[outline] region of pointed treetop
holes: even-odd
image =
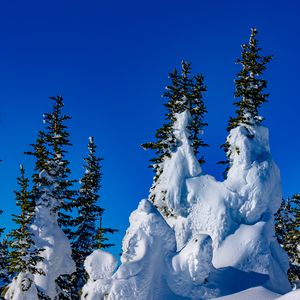
[[[228,127],[228,131],[240,125],[253,125],[261,123],[264,118],[259,115],[259,109],[263,103],[267,102],[268,94],[263,91],[267,86],[267,81],[260,77],[266,69],[266,64],[272,59],[272,55],[263,56],[259,53],[262,49],[258,47],[257,32],[257,28],[252,28],[250,38],[248,43],[242,45],[242,49],[241,58],[237,59],[236,63],[242,66],[242,68],[238,74],[235,83],[236,89],[234,95],[239,100],[233,104],[237,106],[236,117],[230,118]]]

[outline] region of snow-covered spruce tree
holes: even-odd
[[[292,283],[296,282],[300,282],[300,217],[300,194],[295,194],[290,198],[283,200],[279,209],[275,216],[275,226],[276,234],[278,241],[287,253],[289,258],[290,267],[288,273],[289,279]]]
[[[75,271],[75,264],[71,256],[71,246],[66,234],[70,233],[71,218],[60,210],[69,210],[72,206],[73,199],[75,192],[71,189],[73,181],[68,179],[70,172],[68,160],[65,158],[66,152],[65,147],[70,145],[69,134],[66,129],[64,122],[70,118],[62,113],[63,101],[62,96],[58,96],[49,98],[54,101],[52,112],[44,114],[44,122],[46,125],[46,130],[40,131],[36,143],[31,145],[33,150],[26,153],[35,157],[35,173],[33,176],[34,185],[32,193],[35,201],[36,207],[35,218],[32,227],[37,245],[45,249],[42,254],[45,260],[39,264],[46,274],[42,277],[35,274],[35,282],[44,294],[51,299],[64,299],[61,295],[68,292],[69,288],[66,288],[67,283],[63,280],[61,276],[70,274]],[[59,225],[64,229],[65,233],[61,229]]]
[[[0,244],[0,299],[4,299],[1,296],[4,287],[8,285],[10,281],[10,278],[9,273],[7,267],[9,253],[8,248],[8,243],[6,238],[2,238],[2,234],[4,233],[4,228],[0,228],[0,239],[1,237]],[[4,212],[0,210],[0,215]]]
[[[74,206],[74,198],[76,195],[76,191],[72,187],[76,180],[70,180],[69,177],[71,171],[69,167],[69,162],[66,158],[67,151],[65,147],[71,146],[69,133],[65,124],[65,122],[71,118],[70,116],[63,114],[62,109],[64,105],[62,96],[50,97],[50,99],[54,101],[52,112],[44,114],[44,121],[47,125],[46,130],[45,140],[51,150],[51,163],[55,168],[55,175],[57,182],[56,195],[56,199],[60,205],[58,208],[58,220],[59,224],[67,236],[70,236],[72,225],[72,217],[65,212],[71,211]],[[54,170],[51,171],[54,175]]]
[[[8,235],[9,241],[9,246],[11,250],[7,262],[7,267],[10,273],[15,276],[11,284],[7,286],[3,293],[5,299],[27,299],[27,297],[32,297],[29,299],[38,299],[38,291],[34,283],[34,274],[44,275],[44,271],[36,265],[40,262],[44,260],[40,253],[44,250],[42,249],[38,249],[35,244],[33,238],[33,234],[30,227],[32,223],[34,214],[34,204],[30,196],[30,192],[28,191],[29,181],[25,176],[24,166],[20,165],[20,170],[21,174],[17,179],[20,190],[15,192],[16,200],[16,205],[20,208],[21,212],[20,215],[13,215],[13,220],[18,227]]]
[[[105,210],[98,205],[99,197],[99,191],[101,187],[100,182],[102,176],[100,163],[102,159],[96,156],[96,145],[93,137],[90,136],[88,146],[88,156],[83,160],[85,161],[84,168],[85,171],[83,176],[80,181],[81,186],[79,192],[79,196],[76,201],[76,206],[78,211],[78,215],[74,220],[74,224],[77,228],[73,235],[72,247],[73,251],[72,255],[76,265],[76,272],[72,275],[72,279],[71,283],[72,287],[72,299],[79,299],[81,289],[88,279],[84,267],[84,261],[95,249],[106,248],[114,245],[112,244],[108,244],[105,234],[115,232],[116,230],[109,228],[103,228],[102,223],[102,215]]]
[[[236,63],[242,67],[235,80],[235,91],[234,95],[238,100],[234,104],[237,108],[235,117],[230,117],[227,130],[228,131],[241,125],[246,127],[260,124],[265,119],[259,115],[259,109],[263,103],[267,102],[269,94],[264,91],[267,86],[267,81],[261,77],[266,69],[266,64],[272,59],[272,55],[264,56],[260,54],[261,49],[258,45],[258,41],[256,37],[257,33],[257,29],[252,27],[250,38],[248,43],[241,45],[242,49],[241,58],[237,59]],[[227,158],[225,161],[220,161],[219,164],[223,164],[227,166],[224,173],[224,177],[226,178],[228,170],[230,166],[230,158],[231,152],[229,148],[228,137],[226,142],[221,146],[225,151]]]
[[[175,133],[183,129],[188,135],[188,142],[195,156],[199,153],[199,147],[203,147],[207,146],[200,137],[203,129],[207,124],[203,121],[204,115],[207,112],[203,100],[203,92],[207,91],[203,83],[204,79],[202,74],[191,76],[191,64],[182,60],[182,69],[180,74],[175,70],[168,75],[171,80],[171,85],[166,87],[166,91],[162,96],[168,100],[164,105],[167,109],[166,118],[166,122],[162,127],[157,130],[155,136],[157,141],[145,143],[141,146],[145,149],[150,149],[155,151],[155,157],[151,159],[151,163],[150,167],[154,169],[155,175],[153,184],[151,188],[150,199],[159,209],[165,216],[171,216],[175,214],[174,209],[167,204],[163,195],[167,195],[167,190],[160,191],[162,195],[158,196],[155,190],[160,181],[160,177],[164,170],[164,162],[170,159],[172,155],[182,143],[181,138]],[[181,125],[177,124],[178,116],[186,113],[185,120],[180,121]],[[200,164],[204,163],[204,159],[202,155],[198,160]],[[180,129],[177,125],[185,127]]]

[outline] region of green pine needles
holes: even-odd
[[[300,280],[300,247],[299,249],[300,241],[300,194],[296,194],[286,200],[283,199],[280,207],[278,211],[275,216],[275,226],[276,234],[278,241],[283,248],[288,254],[289,258],[290,267],[288,273],[289,279],[292,283]]]
[[[204,78],[201,73],[191,77],[191,64],[185,61],[182,61],[181,66],[181,74],[176,69],[168,75],[172,83],[166,87],[166,91],[162,96],[168,100],[164,105],[166,107],[167,111],[165,115],[166,123],[162,125],[162,127],[157,130],[155,135],[156,141],[142,144],[142,146],[145,150],[150,149],[155,151],[155,157],[150,160],[151,164],[150,166],[155,172],[154,182],[151,188],[152,192],[155,188],[159,178],[163,171],[163,162],[171,157],[171,153],[176,151],[179,144],[174,134],[174,124],[176,120],[176,114],[179,114],[188,111],[191,117],[187,125],[187,129],[189,133],[189,137],[190,145],[194,152],[195,156],[198,156],[200,147],[204,147],[209,146],[203,142],[201,137],[203,129],[208,124],[204,122],[204,116],[207,112],[203,99],[203,93],[207,90],[204,84]],[[172,215],[173,213],[168,207],[164,206],[159,208],[164,215]],[[203,155],[198,158],[199,163],[202,164],[205,162]],[[155,201],[155,196],[153,193],[149,199],[154,203]]]
[[[2,238],[2,234],[4,233],[4,228],[0,228],[0,239],[1,237],[0,244],[0,299],[4,288],[10,283],[10,274],[7,268],[8,262],[8,257],[9,253],[8,244],[7,238]],[[1,209],[0,211],[0,215],[2,215],[3,211]]]
[[[75,232],[73,233],[72,250],[73,251],[72,255],[76,265],[76,271],[72,276],[72,299],[79,299],[81,289],[87,281],[88,277],[84,268],[84,259],[96,249],[107,248],[114,245],[107,242],[106,233],[113,233],[118,230],[107,228],[102,227],[102,216],[104,209],[100,207],[98,203],[100,198],[99,191],[101,187],[100,183],[102,176],[100,162],[103,160],[96,155],[96,145],[93,137],[90,136],[88,146],[88,155],[84,160],[84,174],[80,181],[79,195],[76,201],[77,215],[73,223],[76,228]]]
[[[238,100],[234,104],[237,108],[235,117],[230,117],[228,124],[227,131],[229,131],[239,126],[251,126],[260,124],[265,119],[259,115],[259,109],[267,100],[269,94],[264,91],[267,86],[267,81],[261,77],[266,69],[267,63],[272,59],[272,55],[262,56],[260,53],[262,49],[258,46],[257,33],[257,29],[252,27],[250,38],[248,43],[241,45],[242,49],[241,58],[237,59],[236,63],[242,67],[235,80],[235,91],[234,95]],[[226,158],[225,160],[218,162],[218,164],[222,164],[226,166],[223,176],[226,180],[228,170],[229,170],[231,161],[230,157],[231,153],[229,146],[228,137],[226,142],[220,146],[225,150]]]
[[[142,144],[142,147],[147,150],[148,149],[154,150],[156,156],[152,159],[150,167],[159,174],[159,164],[171,156],[171,153],[176,149],[177,145],[173,130],[173,126],[176,119],[176,114],[181,113],[187,110],[190,112],[192,118],[192,122],[187,126],[190,131],[190,139],[195,155],[199,154],[199,147],[204,147],[209,146],[204,143],[200,136],[204,127],[208,125],[202,120],[207,111],[203,101],[203,93],[207,90],[204,84],[204,79],[203,75],[199,74],[191,77],[191,64],[183,60],[181,66],[182,68],[180,75],[176,69],[171,73],[168,74],[172,84],[166,87],[166,91],[162,96],[168,100],[164,105],[167,109],[166,115],[166,123],[162,125],[162,127],[157,130],[155,135],[156,141]],[[204,163],[204,159],[202,155],[198,162]]]
[[[266,68],[266,64],[272,59],[272,55],[264,56],[260,54],[261,49],[258,45],[258,41],[256,37],[257,33],[257,29],[252,27],[250,38],[248,43],[242,45],[242,52],[241,57],[235,62],[243,67],[237,75],[235,82],[236,89],[234,96],[240,100],[233,104],[237,106],[236,117],[231,117],[229,121],[228,131],[240,125],[252,125],[261,123],[264,118],[259,115],[259,109],[263,103],[267,102],[268,95],[270,94],[263,92],[267,86],[267,81],[261,77]]]
[[[208,125],[202,120],[207,111],[203,101],[203,93],[206,92],[206,88],[203,75],[199,74],[191,77],[191,64],[185,61],[182,61],[182,68],[180,75],[176,69],[168,75],[172,83],[166,87],[166,91],[162,96],[168,100],[164,105],[167,109],[166,115],[166,123],[162,125],[162,127],[157,130],[155,135],[156,141],[142,144],[143,149],[150,149],[155,151],[155,157],[151,159],[151,163],[150,167],[153,168],[156,173],[155,181],[157,180],[162,171],[160,165],[166,158],[170,158],[172,152],[176,150],[177,142],[173,130],[173,126],[176,119],[176,115],[187,110],[191,113],[192,121],[188,124],[188,128],[190,131],[190,142],[196,156],[199,152],[199,147],[205,147],[209,145],[205,144],[200,136],[204,127]],[[202,155],[199,159],[200,164],[204,163],[204,159]]]
[[[16,204],[21,210],[20,215],[13,215],[13,220],[17,226],[17,229],[13,230],[9,235],[9,246],[11,250],[9,254],[8,263],[7,267],[9,272],[17,276],[19,273],[32,274],[44,274],[43,270],[37,268],[37,263],[44,259],[39,255],[44,249],[37,249],[35,245],[30,227],[34,216],[34,203],[28,190],[29,184],[29,180],[25,176],[25,171],[23,166],[21,164],[20,169],[21,175],[17,179],[20,190],[15,192],[16,200]],[[23,288],[26,290],[30,288],[30,285]]]

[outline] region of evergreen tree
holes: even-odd
[[[0,242],[0,300],[1,298],[2,300],[1,295],[5,286],[10,283],[10,278],[9,273],[7,269],[8,258],[9,254],[8,247],[7,239],[1,239]],[[0,239],[4,232],[4,228],[0,228]],[[4,212],[0,210],[0,215]]]
[[[28,191],[29,181],[25,176],[25,171],[22,165],[20,167],[21,174],[17,179],[20,190],[15,192],[16,200],[16,204],[21,210],[21,215],[13,215],[13,221],[17,224],[17,229],[13,230],[9,235],[9,246],[11,249],[9,256],[7,268],[13,274],[18,275],[20,272],[28,275],[39,274],[43,274],[43,271],[36,266],[38,262],[42,261],[43,259],[40,255],[42,249],[37,249],[33,240],[33,235],[30,229],[34,214],[34,205],[32,200],[30,197],[30,192]],[[29,276],[29,284],[21,288],[25,291],[28,290],[32,284],[32,280]]]
[[[272,59],[272,55],[265,56],[261,56],[260,52],[262,49],[258,45],[258,41],[256,37],[257,33],[257,29],[253,27],[248,44],[243,44],[241,58],[237,60],[237,64],[240,64],[242,67],[241,71],[237,74],[237,78],[235,81],[236,90],[235,91],[235,97],[240,100],[233,104],[239,108],[236,111],[237,116],[229,119],[229,130],[243,124],[250,125],[260,124],[264,118],[260,116],[258,111],[262,104],[266,102],[269,94],[265,93],[264,91],[267,86],[267,81],[261,77],[266,68],[266,64]]]
[[[74,198],[77,192],[71,189],[75,180],[69,180],[70,171],[69,162],[66,158],[67,151],[66,147],[71,145],[65,121],[70,120],[69,116],[63,114],[62,109],[64,105],[62,96],[50,97],[53,102],[52,112],[44,114],[44,124],[46,124],[46,129],[39,132],[36,143],[31,145],[33,150],[25,153],[36,157],[35,166],[35,173],[33,177],[34,186],[32,192],[33,196],[37,203],[36,204],[49,208],[53,217],[58,223],[67,236],[70,238],[72,237],[72,218],[69,213],[74,207]],[[70,283],[67,275],[56,278],[57,288],[60,292],[59,299],[71,299],[68,295],[70,288]]]
[[[171,157],[171,153],[177,149],[178,143],[175,137],[173,127],[176,120],[176,114],[180,114],[187,110],[191,116],[191,120],[187,126],[190,134],[189,136],[190,144],[193,149],[196,156],[199,154],[199,147],[204,147],[209,146],[202,140],[201,136],[203,129],[207,125],[203,120],[204,116],[207,111],[203,101],[203,93],[206,92],[206,88],[204,84],[204,79],[203,75],[199,74],[191,77],[191,64],[185,61],[182,61],[180,75],[176,69],[168,75],[172,83],[166,87],[166,91],[162,96],[168,100],[164,105],[166,107],[167,111],[165,115],[166,122],[162,127],[157,130],[155,135],[156,141],[142,144],[143,149],[150,149],[155,151],[155,157],[150,160],[151,164],[150,166],[155,172],[154,182],[151,189],[153,191],[159,178],[163,171],[163,162],[167,159]],[[160,209],[163,214],[168,215],[173,213],[166,207],[161,207]],[[202,156],[198,159],[200,164],[204,164],[204,157]],[[155,202],[155,195],[152,194],[150,201]]]
[[[275,216],[275,229],[278,241],[287,253],[289,257],[290,267],[288,273],[289,279],[291,282],[300,281],[300,216],[300,194],[295,194],[290,198],[283,200],[279,209]]]
[[[262,49],[258,45],[258,41],[256,37],[257,33],[257,29],[252,27],[250,38],[248,43],[241,45],[242,49],[241,58],[237,59],[236,63],[242,67],[235,80],[235,91],[234,95],[238,100],[234,104],[237,108],[235,117],[230,117],[227,130],[229,132],[230,130],[239,126],[251,126],[260,124],[265,119],[259,115],[259,109],[263,103],[267,102],[269,94],[264,91],[267,86],[267,81],[261,77],[266,69],[266,64],[272,59],[272,55],[262,56],[260,53]],[[221,147],[223,148],[226,154],[226,161],[220,161],[219,164],[223,164],[227,166],[223,176],[226,178],[228,170],[230,166],[230,150],[228,140]]]
[[[79,192],[79,196],[76,202],[76,206],[78,210],[78,216],[75,218],[74,223],[77,227],[72,245],[73,253],[73,257],[76,263],[76,273],[72,277],[72,285],[73,289],[72,294],[72,299],[79,299],[81,289],[88,279],[84,267],[84,259],[96,249],[109,247],[114,245],[106,243],[107,239],[105,236],[106,233],[113,233],[117,230],[109,228],[103,228],[102,223],[102,215],[105,210],[98,205],[99,197],[99,191],[101,187],[100,182],[102,176],[100,163],[102,159],[96,156],[96,146],[92,137],[90,137],[88,145],[89,155],[84,159],[85,163],[84,168],[85,171],[83,176],[80,181],[81,186]],[[100,219],[100,226],[97,225]]]

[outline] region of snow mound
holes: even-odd
[[[88,274],[90,279],[95,280],[93,281],[100,279],[106,279],[111,277],[117,265],[117,261],[115,257],[111,254],[107,252],[100,250],[95,250],[94,252],[87,257],[84,263],[85,270],[86,270]]]
[[[277,297],[281,296],[280,295],[269,290],[261,286],[257,287],[251,288],[241,292],[226,296],[222,297],[215,298],[215,299],[222,300],[267,300],[282,299]]]
[[[233,216],[237,222],[252,224],[259,221],[263,218],[269,218],[277,211],[282,198],[280,172],[277,166],[273,160],[270,153],[268,129],[265,126],[240,126],[231,130],[228,140],[230,145],[232,164],[229,170],[227,180],[223,183],[229,190],[234,192],[236,196],[228,199],[233,213]]]
[[[168,284],[170,288],[175,294],[192,299],[198,299],[211,298],[218,294],[218,290],[213,286],[207,284],[210,273],[214,270],[212,263],[212,241],[209,235],[200,234],[193,239],[176,255],[172,259],[172,271],[168,277]]]
[[[89,300],[93,300],[102,299],[107,296],[112,284],[111,277],[117,265],[117,260],[114,256],[107,252],[100,250],[96,250],[86,258],[84,265],[89,277],[87,284],[83,287],[82,292],[82,299]]]
[[[163,299],[161,292],[165,283],[164,275],[171,257],[175,250],[175,236],[174,232],[168,225],[154,206],[148,200],[142,200],[139,205],[137,210],[130,215],[130,226],[127,231],[123,243],[123,253],[121,259],[122,264],[113,277],[114,281],[108,299]],[[151,288],[155,285],[155,289]]]
[[[299,289],[292,291],[278,298],[275,299],[279,300],[299,300],[300,298],[300,289]]]
[[[8,286],[8,288],[4,296],[4,299],[9,300],[38,300],[39,298],[37,289],[33,281],[33,277],[34,276],[23,273],[19,273]]]

